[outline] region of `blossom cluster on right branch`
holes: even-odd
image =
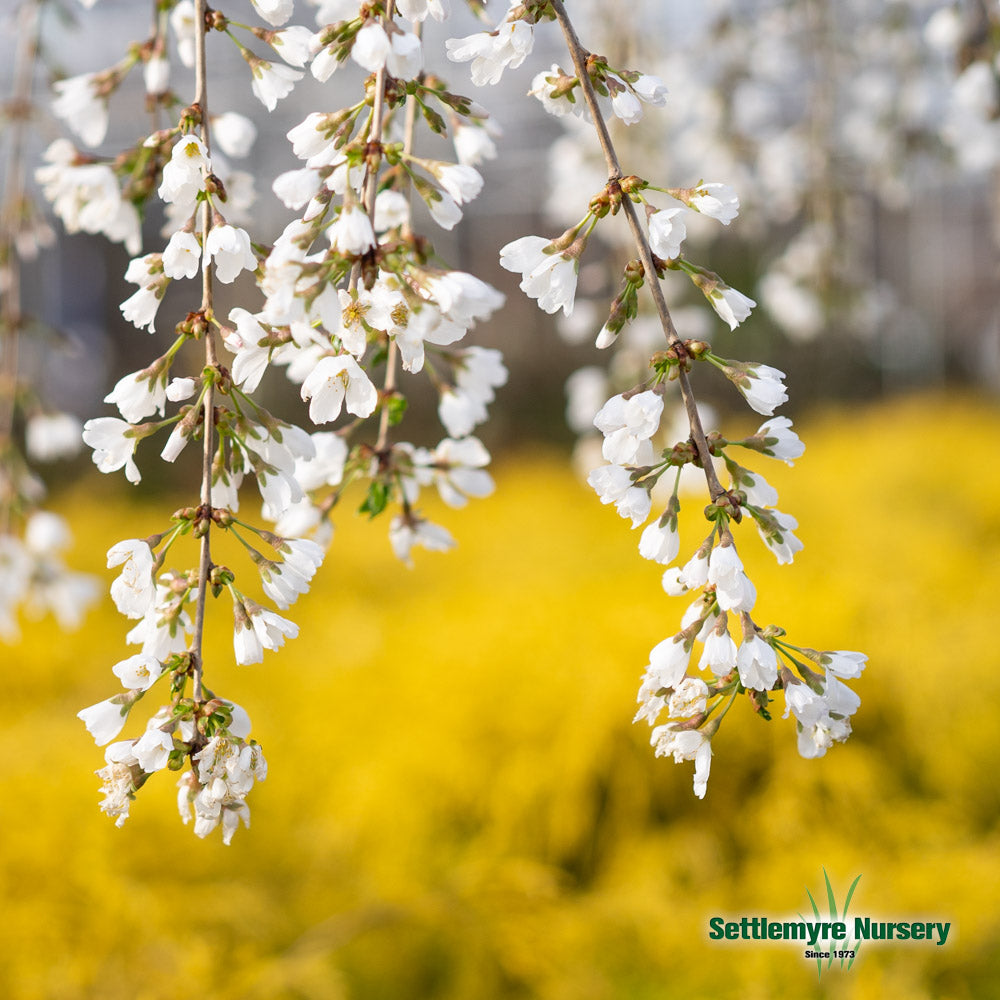
[[[501,265],[522,275],[521,288],[547,312],[572,313],[581,258],[596,227],[610,215],[627,217],[638,257],[626,265],[622,287],[595,342],[606,349],[638,314],[638,289],[648,283],[667,344],[648,358],[647,374],[625,391],[606,400],[592,421],[603,436],[603,464],[587,477],[600,499],[642,531],[639,554],[664,566],[663,587],[669,595],[694,594],[677,631],[654,646],[641,682],[637,719],[650,723],[656,755],[695,761],[694,791],[704,797],[711,764],[713,738],[737,698],[744,695],[756,713],[770,720],[771,692],[783,692],[786,716],[794,715],[799,753],[815,758],[851,733],[850,719],[861,702],[843,680],[859,677],[867,659],[861,653],[815,650],[790,643],[780,625],[760,625],[752,616],[758,595],[737,551],[733,528],[748,516],[780,563],[788,563],[801,547],[793,517],[776,509],[777,493],[760,474],[741,464],[752,454],[793,462],[805,449],[787,418],[772,415],[787,398],[782,372],[767,365],[722,358],[705,341],[680,338],[659,285],[669,270],[686,274],[723,321],[733,330],[749,317],[756,302],[681,253],[690,210],[728,224],[738,216],[739,200],[729,184],[699,182],[689,187],[658,187],[621,169],[605,120],[605,110],[630,126],[641,119],[641,102],[657,106],[667,101],[666,85],[653,75],[611,67],[603,57],[583,50],[561,0],[539,0],[512,6],[494,34],[475,36],[451,48],[452,58],[473,58],[473,82],[496,82],[505,65],[517,65],[530,49],[535,24],[556,19],[565,35],[574,73],[555,67],[535,77],[531,92],[552,115],[579,114],[591,120],[608,164],[609,182],[590,199],[582,219],[557,238],[524,236],[501,249]],[[689,375],[698,364],[717,368],[734,386],[753,410],[770,418],[751,436],[731,440],[716,432],[706,434]],[[680,476],[690,466],[702,470],[710,501],[704,510],[709,532],[681,568],[672,565],[679,555]],[[679,384],[687,416],[687,437],[678,441],[662,423],[665,391],[672,381]],[[656,191],[672,200],[664,206],[648,201]],[[724,487],[718,476],[723,469],[730,480]]]

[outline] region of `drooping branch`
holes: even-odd
[[[609,176],[609,185],[617,185],[624,176],[587,68],[588,53],[582,46],[561,0],[551,0],[551,5],[561,28],[606,160]],[[641,225],[634,205],[627,195],[622,195],[621,202],[665,336],[672,347],[683,350],[683,343],[676,330],[663,294],[649,242]],[[678,380],[690,427],[692,439],[705,475],[709,491],[713,501],[725,492],[716,475],[704,429],[687,373],[681,364],[678,368]]]

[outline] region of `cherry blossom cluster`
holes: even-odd
[[[743,289],[759,301],[768,321],[791,341],[810,341],[821,335],[856,338],[883,345],[872,360],[913,370],[929,360],[914,342],[914,330],[930,336],[899,271],[884,266],[876,247],[879,209],[891,218],[908,211],[917,221],[927,218],[929,196],[954,184],[981,191],[998,157],[997,113],[1000,103],[993,64],[998,15],[996,4],[924,0],[889,4],[786,2],[705,3],[689,16],[655,0],[637,0],[630,8],[632,22],[645,28],[626,44],[650,71],[670,82],[672,97],[661,110],[663,130],[633,129],[615,139],[637,173],[652,172],[667,161],[674,176],[697,179],[707,163],[738,190],[755,192],[744,210],[744,230],[756,249],[747,267],[755,286]],[[560,165],[572,156],[588,174],[601,175],[603,162],[581,123],[570,118],[565,135],[550,148],[550,171],[556,179]],[[602,4],[580,0],[572,11],[598,47],[622,51],[624,25],[606,16]],[[569,225],[580,209],[567,185],[552,183],[548,203],[552,215]],[[562,85],[554,68],[532,90],[543,103]],[[692,226],[692,240],[715,240],[710,229]],[[568,323],[561,326],[570,337],[579,326]],[[662,38],[677,38],[677,45],[658,45]],[[563,111],[580,106],[560,100]]]
[[[414,545],[440,551],[456,544],[445,527],[426,520],[418,506],[421,488],[433,487],[451,507],[492,492],[488,452],[471,432],[487,419],[489,405],[508,376],[498,351],[464,344],[467,331],[501,307],[504,296],[474,275],[442,266],[428,238],[414,230],[413,211],[421,205],[435,224],[449,231],[462,219],[462,207],[479,194],[483,181],[475,165],[495,154],[494,133],[483,109],[450,90],[439,76],[426,74],[419,28],[427,16],[442,21],[448,10],[440,3],[369,4],[337,7],[342,19],[312,35],[310,72],[323,82],[349,61],[369,72],[368,98],[338,109],[313,112],[287,133],[299,166],[280,175],[272,185],[280,201],[300,215],[288,224],[260,265],[259,284],[265,300],[258,312],[233,311],[224,341],[233,354],[232,376],[243,391],[252,391],[270,365],[281,366],[307,403],[312,423],[338,427],[314,436],[323,446],[315,461],[298,461],[295,474],[307,494],[277,521],[279,530],[307,531],[325,543],[332,533],[331,515],[352,482],[367,484],[361,511],[372,517],[391,509],[390,542],[399,558],[409,563]],[[447,435],[432,449],[394,438],[408,405],[397,371],[428,378],[438,398],[438,415]],[[414,149],[416,122],[453,141],[455,162],[419,155]]]
[[[66,520],[42,507],[47,489],[33,466],[73,457],[80,449],[80,422],[43,393],[37,355],[60,348],[61,334],[27,312],[22,293],[22,277],[55,238],[26,181],[29,123],[40,111],[33,102],[33,84],[36,73],[41,3],[23,3],[10,17],[6,37],[16,40],[17,50],[12,61],[13,91],[0,120],[0,138],[4,159],[0,205],[0,640],[10,642],[19,638],[19,611],[35,617],[51,612],[62,628],[75,629],[98,594],[95,578],[68,569],[61,555],[73,541]]]
[[[707,268],[688,260],[681,252],[689,213],[693,211],[727,225],[739,214],[737,193],[727,184],[702,182],[686,188],[663,188],[621,170],[599,99],[611,95],[611,113],[630,125],[639,115],[621,110],[625,82],[662,104],[667,93],[661,80],[647,75],[610,70],[605,60],[582,49],[562,2],[553,0],[532,12],[536,22],[544,12],[558,21],[566,38],[574,76],[557,67],[535,78],[531,93],[554,115],[584,111],[595,128],[607,162],[609,180],[591,197],[584,219],[555,239],[527,235],[500,250],[501,265],[522,275],[521,288],[547,312],[572,312],[581,257],[598,223],[609,216],[625,215],[638,257],[626,265],[622,288],[596,338],[597,347],[608,348],[639,313],[638,288],[649,284],[667,346],[646,356],[646,375],[601,404],[592,422],[602,436],[603,464],[587,478],[603,503],[613,505],[635,530],[645,525],[639,540],[639,555],[666,567],[662,588],[670,595],[697,595],[682,617],[680,631],[656,644],[640,686],[637,718],[653,726],[651,741],[657,755],[695,761],[694,791],[705,796],[715,734],[737,697],[743,694],[756,713],[769,720],[773,692],[783,692],[786,716],[794,715],[801,755],[814,758],[848,736],[859,699],[842,681],[859,676],[866,658],[858,653],[817,651],[790,644],[779,625],[758,625],[751,616],[758,596],[738,554],[733,528],[748,516],[780,563],[788,563],[802,546],[794,534],[796,519],[776,509],[777,494],[760,474],[741,464],[740,452],[793,462],[804,450],[788,419],[772,415],[787,398],[783,372],[766,365],[719,357],[706,341],[680,338],[659,284],[669,270],[685,273],[731,330],[748,318],[755,303]],[[750,437],[730,441],[716,431],[706,434],[691,386],[690,374],[697,363],[721,371],[756,412],[771,417]],[[681,568],[673,566],[680,552],[681,474],[688,468],[701,468],[710,501],[704,512],[710,531]],[[660,424],[669,384],[678,384],[687,416],[684,432]],[[594,399],[594,381],[578,379],[577,393]],[[650,202],[653,192],[673,199],[667,205]],[[572,408],[587,413],[587,401],[578,399]],[[729,475],[728,487],[718,481],[722,468]],[[703,650],[694,661],[696,642]]]
[[[246,795],[267,770],[244,710],[207,687],[202,646],[207,609],[225,592],[232,603],[234,662],[250,665],[298,634],[298,626],[269,607],[285,611],[308,588],[333,533],[331,514],[356,485],[360,512],[374,517],[390,510],[389,544],[406,564],[415,546],[442,551],[456,544],[447,529],[421,515],[420,492],[432,488],[452,508],[492,492],[488,451],[473,434],[508,375],[498,351],[464,343],[467,332],[503,305],[503,296],[476,276],[444,266],[412,218],[421,204],[435,224],[451,230],[484,183],[475,165],[496,152],[487,113],[423,69],[422,21],[448,15],[443,2],[320,3],[318,30],[286,25],[295,10],[291,0],[252,3],[269,28],[248,26],[203,2],[158,3],[154,34],[109,71],[72,78],[59,88],[55,109],[86,144],[101,144],[107,131],[109,100],[132,67],[144,64],[148,107],[167,124],[103,163],[58,139],[37,176],[67,227],[119,238],[118,215],[129,218],[127,281],[137,289],[120,304],[124,320],[158,339],[165,325],[173,335],[150,364],[121,378],[105,398],[121,415],[89,419],[82,432],[99,470],[141,481],[146,439],[160,438],[159,459],[174,463],[190,444],[202,448],[199,501],[177,511],[163,531],[112,545],[107,566],[123,567],[110,592],[120,613],[137,622],[126,638],[141,649],[112,668],[125,690],[79,713],[105,755],[102,809],[121,826],[137,792],[157,770],[181,770],[179,808],[200,837],[220,826],[225,843],[249,816]],[[307,70],[322,83],[347,61],[367,72],[361,99],[345,108],[313,112],[287,133],[300,166],[277,177],[272,190],[297,216],[271,244],[242,225],[254,186],[223,159],[248,155],[257,129],[243,116],[208,112],[206,40],[217,37],[235,44],[249,67],[251,90],[270,112]],[[431,447],[398,438],[407,409],[402,373],[429,378],[446,435]],[[257,389],[273,365],[298,387],[316,432],[278,418],[258,402]],[[251,276],[263,299],[254,311],[241,304],[221,318],[214,309],[214,286],[238,281]],[[155,199],[162,203],[167,222],[156,250],[137,255],[138,215]],[[171,39],[182,64],[195,67],[195,100],[185,104],[168,89]],[[138,737],[118,740],[137,702],[158,685],[162,701]],[[455,162],[418,153],[416,125],[420,122],[454,143]],[[174,283],[199,289],[185,311],[164,316],[167,289]],[[243,512],[241,486],[252,477],[260,496],[260,520]],[[243,565],[221,563],[218,553],[227,544]],[[254,40],[270,48],[282,63],[255,53]],[[197,566],[184,553],[189,541],[198,547]],[[188,360],[200,346],[204,360],[193,369]]]

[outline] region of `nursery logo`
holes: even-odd
[[[855,964],[864,943],[893,941],[942,946],[948,941],[952,926],[951,921],[933,920],[881,920],[868,915],[849,916],[850,905],[862,876],[858,875],[847,890],[842,909],[838,906],[836,895],[827,872],[823,869],[828,910],[827,917],[822,914],[813,894],[807,887],[806,892],[812,911],[811,915],[798,914],[798,919],[772,919],[765,916],[713,917],[709,918],[709,940],[720,941],[792,942],[802,948],[802,956],[808,960],[815,960],[819,977],[837,961],[841,969],[848,970]]]

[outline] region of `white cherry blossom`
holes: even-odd
[[[113,417],[103,417],[89,420],[84,424],[83,435],[84,442],[93,449],[93,460],[101,472],[113,472],[124,467],[127,479],[134,484],[139,482],[141,478],[138,468],[132,458],[138,439],[130,434],[133,427],[128,423]]]
[[[503,21],[493,33],[481,32],[463,38],[447,39],[446,44],[448,58],[455,62],[471,62],[470,70],[473,83],[478,86],[497,84],[506,68],[518,68],[531,51],[534,39],[532,26],[523,20]]]
[[[343,405],[350,412],[360,417],[369,417],[377,405],[378,393],[365,372],[350,353],[322,358],[302,384],[301,395],[304,400],[310,400],[309,412],[310,418],[314,423],[324,423],[337,419]]]
[[[579,261],[576,257],[557,251],[551,242],[542,237],[526,236],[505,245],[500,252],[500,263],[506,270],[522,273],[520,288],[530,297],[538,300],[539,308],[551,315],[561,308],[567,317],[573,310]]]
[[[243,270],[255,270],[257,266],[257,259],[252,249],[249,234],[243,229],[227,225],[213,227],[209,232],[205,245],[205,257],[215,262],[215,276],[223,283],[232,283]]]
[[[172,235],[162,255],[163,272],[172,279],[193,278],[199,271],[201,255],[201,244],[193,232],[179,230]]]

